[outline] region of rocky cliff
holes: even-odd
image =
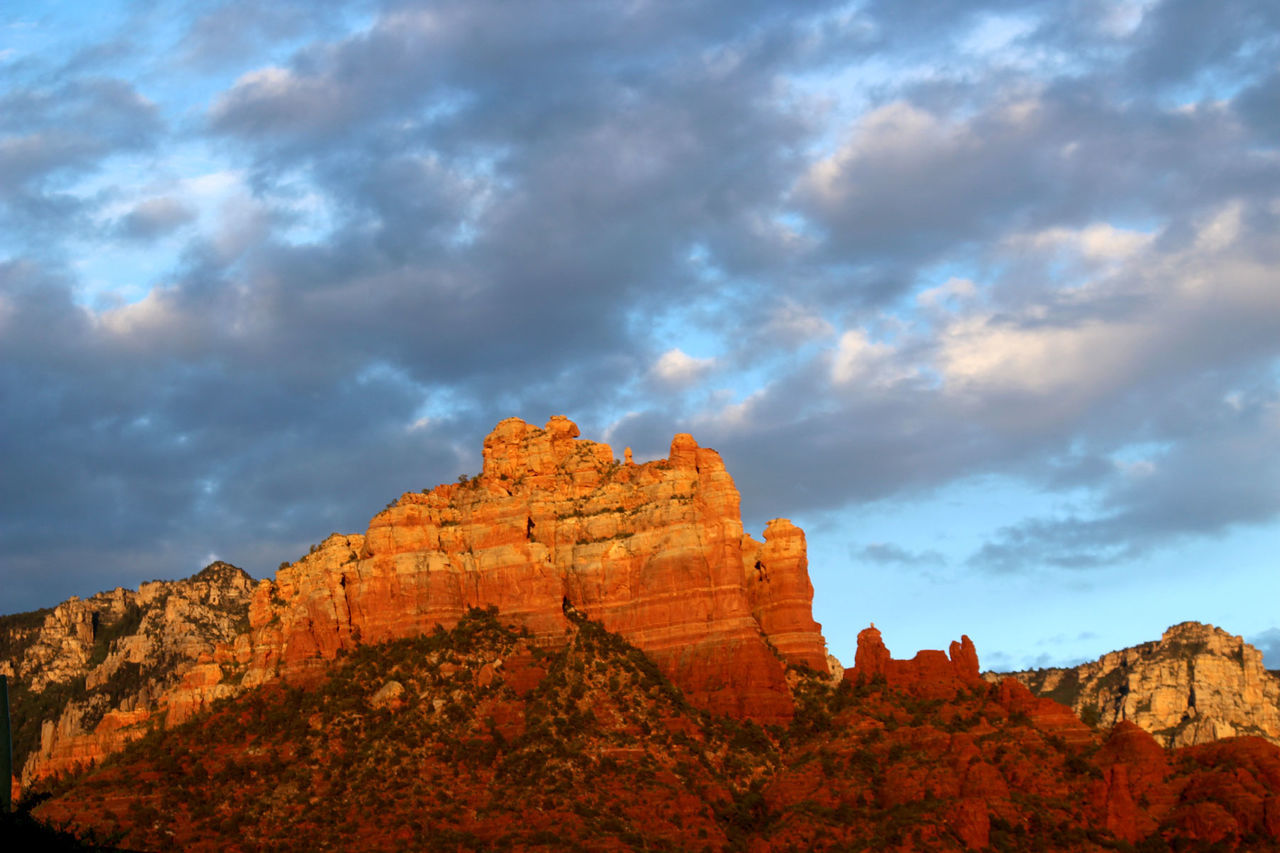
[[[0,618],[0,672],[10,677],[16,764],[24,781],[91,763],[120,748],[152,715],[162,714],[169,723],[179,722],[214,698],[234,693],[234,685],[221,683],[223,672],[216,661],[235,637],[247,629],[250,592],[255,581],[240,569],[217,561],[187,580],[144,583],[137,592],[120,588],[84,599],[73,598],[49,610]]]
[[[1233,635],[1211,625],[1187,622],[1168,628],[1161,639],[1107,654],[1098,660],[1072,668],[1056,668],[1011,674],[1035,693],[1067,704],[1081,717],[1107,728],[1125,720],[1150,733],[1166,747],[1200,744],[1238,735],[1256,735],[1280,745],[1280,679],[1263,667],[1261,652]]]
[[[502,421],[484,441],[482,473],[418,493],[406,493],[373,518],[365,534],[333,534],[271,580],[256,583],[232,567],[212,567],[185,584],[210,576],[200,588],[158,583],[67,602],[48,614],[33,635],[31,619],[15,621],[8,669],[41,701],[28,705],[26,726],[40,725],[40,743],[28,746],[24,780],[93,762],[142,734],[158,714],[171,726],[218,698],[281,678],[303,680],[319,678],[334,659],[358,647],[452,627],[471,608],[493,607],[545,646],[563,642],[572,616],[587,616],[644,650],[695,704],[712,711],[769,722],[786,721],[794,711],[785,666],[796,663],[828,676],[826,644],[812,615],[804,532],[783,518],[768,523],[761,542],[743,532],[737,491],[718,454],[682,434],[673,439],[668,457],[643,464],[616,460],[610,446],[580,439],[576,424],[556,416],[542,429],[515,418]]]
[[[319,666],[360,642],[378,642],[454,625],[469,608],[494,606],[544,640],[563,637],[570,607],[624,637],[649,654],[694,701],[713,711],[774,721],[788,718],[792,708],[783,672],[787,661],[827,672],[825,642],[812,616],[804,533],[785,519],[768,523],[761,543],[743,532],[737,491],[718,454],[683,434],[673,439],[668,457],[640,465],[616,460],[610,446],[580,439],[576,424],[555,416],[541,429],[516,418],[503,420],[484,441],[482,472],[474,478],[403,496],[372,519],[365,535],[335,535],[254,592],[249,633],[239,645],[246,686]]]

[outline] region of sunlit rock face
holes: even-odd
[[[766,720],[786,719],[793,711],[783,671],[789,661],[827,672],[825,642],[811,614],[812,595],[803,531],[782,518],[769,523],[761,543],[743,533],[737,490],[719,455],[683,433],[673,439],[668,457],[641,465],[617,461],[610,446],[581,439],[573,422],[555,416],[542,429],[515,418],[502,421],[484,441],[484,470],[473,479],[405,495],[373,519],[365,535],[334,536],[254,592],[250,634],[239,644],[248,685],[317,665],[359,642],[375,642],[453,625],[469,607],[494,606],[549,641],[564,634],[567,607],[594,619],[646,651],[693,700],[711,710]]]
[[[231,643],[246,630],[249,601],[255,581],[240,568],[217,561],[189,579],[145,583],[136,591],[119,588],[84,599],[74,597],[47,612],[7,617],[0,631],[4,650],[0,670],[11,679],[16,724],[38,710],[42,719],[29,721],[23,728],[39,735],[31,744],[21,733],[14,746],[21,749],[21,778],[24,782],[95,763],[132,741],[156,715],[172,726],[216,699],[238,693],[238,687],[224,679],[224,667],[233,665]]]
[[[804,532],[783,518],[769,522],[762,543],[743,533],[737,491],[718,454],[685,435],[675,436],[668,457],[639,465],[615,460],[610,446],[579,439],[577,426],[555,416],[542,429],[515,418],[502,421],[484,441],[484,470],[473,478],[402,496],[373,518],[365,534],[332,534],[294,564],[282,565],[274,580],[256,582],[237,568],[218,562],[188,581],[145,583],[138,592],[120,589],[82,601],[74,598],[38,619],[14,622],[9,646],[22,652],[0,662],[0,671],[26,680],[32,693],[84,682],[86,691],[42,719],[38,747],[33,747],[22,772],[25,781],[97,762],[141,735],[156,719],[173,726],[221,698],[277,678],[316,675],[346,649],[451,627],[471,608],[496,606],[505,619],[526,626],[538,643],[562,642],[572,611],[598,621],[646,652],[696,703],[712,711],[766,721],[783,721],[794,713],[784,667],[790,662],[829,674],[825,642],[812,614]]]
[[[1160,640],[1117,651],[1074,668],[1058,668],[1012,674],[1034,692],[1068,704],[1079,714],[1106,727],[1127,720],[1149,733],[1166,746],[1194,745],[1241,735],[1256,735],[1280,745],[1280,680],[1263,668],[1262,653],[1239,637],[1210,625],[1187,621],[1167,629]]]

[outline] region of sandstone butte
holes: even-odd
[[[563,637],[570,607],[641,647],[680,686],[708,710],[767,720],[785,719],[792,713],[783,660],[826,672],[826,644],[811,614],[812,595],[803,532],[784,518],[769,522],[762,543],[743,533],[738,493],[718,454],[683,433],[672,440],[669,457],[641,465],[616,463],[610,446],[579,439],[577,425],[557,415],[542,430],[514,417],[501,422],[484,441],[482,471],[475,479],[404,496],[373,518],[365,535],[330,536],[313,552],[254,590],[248,634],[237,641],[237,659],[247,665],[244,686],[309,668],[360,642],[374,643],[454,625],[469,608],[493,606],[543,639]]]
[[[279,678],[302,680],[319,675],[330,660],[362,643],[375,643],[453,626],[470,607],[496,606],[504,618],[524,625],[538,641],[553,643],[564,637],[569,607],[623,636],[646,653],[695,703],[711,711],[767,722],[785,721],[794,713],[784,667],[790,663],[829,673],[825,641],[811,614],[813,590],[808,574],[804,532],[784,518],[768,522],[761,542],[743,532],[738,493],[718,453],[682,433],[673,438],[668,457],[640,464],[616,461],[610,446],[581,439],[576,424],[558,415],[540,429],[515,417],[501,421],[483,442],[483,469],[477,477],[400,497],[372,519],[365,534],[331,535],[307,555],[253,587],[247,631],[202,653],[182,669],[180,681],[144,704],[108,711],[93,731],[79,731],[75,720],[52,726],[22,771],[24,782],[94,763],[142,734],[153,717],[175,726],[217,698]]]

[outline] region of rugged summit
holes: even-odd
[[[1126,720],[1155,736],[1166,747],[1200,744],[1238,735],[1257,735],[1280,745],[1280,679],[1263,668],[1262,653],[1242,639],[1213,626],[1185,621],[1166,630],[1161,639],[1110,653],[1074,668],[1055,668],[1011,674],[1034,692],[1070,706],[1076,713],[1107,728]]]
[[[189,579],[143,583],[137,592],[120,588],[84,599],[74,597],[50,610],[0,617],[0,672],[10,678],[15,727],[14,748],[23,781],[99,760],[129,741],[138,725],[158,713],[174,724],[213,699],[236,692],[231,684],[220,684],[222,673],[216,658],[226,656],[226,646],[248,626],[248,605],[254,580],[240,568],[217,561]]]
[[[373,518],[365,535],[330,536],[313,552],[255,590],[247,639],[245,685],[308,669],[362,642],[378,642],[454,625],[470,607],[496,606],[504,616],[520,619],[538,638],[562,637],[570,608],[620,634],[650,655],[694,700],[710,710],[766,720],[786,719],[792,712],[783,661],[827,671],[825,642],[812,616],[804,532],[782,518],[768,523],[762,544],[743,532],[737,491],[718,454],[681,433],[672,440],[669,457],[641,465],[616,461],[610,446],[579,439],[577,426],[564,417],[553,417],[542,430],[515,417],[502,421],[484,441],[483,470],[477,477],[404,496]]]
[[[31,691],[84,676],[88,688],[104,683],[123,666],[148,667],[146,684],[96,700],[91,713],[73,703],[54,724],[46,720],[39,749],[26,761],[24,780],[94,761],[140,734],[158,710],[171,725],[215,699],[283,677],[294,680],[318,677],[335,658],[361,645],[411,637],[454,626],[470,608],[495,607],[545,645],[562,642],[572,614],[590,618],[641,648],[700,708],[766,722],[784,722],[794,711],[784,668],[791,662],[828,675],[825,641],[811,615],[813,590],[808,575],[804,532],[783,518],[769,522],[760,542],[743,532],[737,491],[718,454],[683,434],[674,437],[668,457],[643,464],[616,460],[610,446],[580,439],[576,424],[555,416],[542,429],[515,418],[502,421],[484,441],[482,473],[420,493],[406,493],[373,518],[365,534],[332,535],[301,559],[254,586],[242,572],[231,588],[176,595],[165,585],[147,584],[136,594],[123,590],[63,604],[49,616],[48,640],[30,644],[10,670],[21,679],[31,672]],[[136,632],[112,626],[146,623],[135,639],[105,642],[100,625],[121,636]]]
[[[909,660],[893,659],[884,643],[880,632],[873,624],[859,633],[854,667],[845,670],[844,678],[855,684],[867,683],[879,679],[891,686],[911,692],[935,695],[939,698],[952,696],[960,689],[982,683],[976,650],[970,638],[966,634],[957,642],[952,642],[948,654],[938,650],[922,650]]]

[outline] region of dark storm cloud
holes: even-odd
[[[337,0],[309,0],[302,2],[287,0],[274,0],[270,3],[250,2],[246,0],[226,0],[226,2],[201,4],[199,15],[190,21],[177,46],[177,54],[181,62],[201,67],[217,67],[242,63],[245,57],[257,55],[257,51],[273,49],[278,42],[334,31],[344,24],[343,4]]]
[[[1278,47],[1275,34],[1280,28],[1280,8],[1266,0],[1233,0],[1209,3],[1202,0],[1168,0],[1152,6],[1137,33],[1137,46],[1129,58],[1130,71],[1139,81],[1168,86],[1201,82],[1208,76],[1217,74],[1221,83],[1267,66],[1260,59],[1267,56],[1275,57]]]
[[[568,380],[612,348],[618,370],[631,370],[652,345],[630,331],[636,312],[661,306],[664,296],[695,293],[699,284],[683,267],[683,254],[700,238],[730,252],[749,244],[740,227],[785,188],[785,173],[776,167],[799,132],[799,122],[766,101],[752,103],[795,35],[759,36],[754,27],[781,18],[777,10],[743,7],[725,19],[705,11],[672,20],[595,5],[568,12],[561,4],[512,8],[465,4],[396,10],[359,36],[299,54],[291,66],[251,73],[213,104],[210,116],[216,130],[242,138],[259,159],[258,180],[269,183],[300,164],[337,205],[343,221],[332,239],[332,264],[346,273],[316,278],[304,253],[273,253],[264,270],[294,312],[325,340],[359,337],[378,327],[378,352],[425,382],[466,380],[503,387],[545,384],[549,375]],[[680,55],[701,32],[731,44],[699,43],[695,46],[740,53],[718,67],[704,57]],[[620,386],[626,376],[615,371],[606,380]]]
[[[429,486],[461,465],[453,448],[453,428],[472,434],[480,427],[444,422],[414,426],[413,414],[422,397],[394,375],[308,377],[267,361],[250,370],[208,353],[186,359],[149,349],[145,324],[130,332],[132,352],[122,352],[118,331],[93,323],[71,303],[65,286],[32,268],[9,265],[0,275],[5,310],[0,397],[8,403],[4,443],[19,450],[5,467],[5,488],[0,495],[0,526],[13,567],[56,567],[65,586],[84,591],[157,575],[159,556],[176,562],[160,575],[193,569],[212,552],[243,563],[246,557],[286,559],[330,529],[356,530],[379,506],[405,489]],[[12,608],[41,603],[34,589],[30,598],[13,600]],[[236,542],[250,543],[245,556],[226,552]],[[260,575],[275,563],[246,565]]]
[[[138,204],[118,222],[117,229],[121,236],[129,239],[146,241],[169,233],[195,220],[197,216],[196,212],[176,199],[168,197],[156,197],[144,201]]]
[[[199,121],[168,132],[141,83],[84,77],[40,87],[28,81],[0,97],[0,195],[22,227],[186,239],[179,261],[143,301],[95,314],[76,302],[81,281],[33,248],[0,268],[0,391],[6,404],[5,446],[22,449],[3,471],[3,532],[17,570],[62,579],[24,591],[23,607],[144,577],[189,573],[210,552],[262,574],[331,530],[357,530],[386,499],[478,470],[480,438],[501,417],[570,414],[587,435],[658,457],[683,429],[722,452],[742,491],[749,529],[780,513],[833,513],[856,503],[922,495],[970,476],[1004,475],[1047,489],[1092,489],[1099,505],[1078,520],[1031,518],[1004,531],[974,558],[985,566],[1099,565],[1168,537],[1203,535],[1273,518],[1278,505],[1249,460],[1272,440],[1276,316],[1259,283],[1274,269],[1275,118],[1273,45],[1255,36],[1266,9],[1197,25],[1197,6],[1161,5],[1127,37],[1106,30],[1094,5],[1064,14],[1057,4],[869,4],[850,14],[828,3],[582,4],[557,2],[354,5],[221,3],[186,21],[163,70],[228,74]],[[145,150],[166,132],[226,154],[249,197],[218,211],[153,188],[109,229],[85,223],[94,205],[59,182],[100,169],[117,153]],[[1035,241],[1109,220],[1137,222],[1156,236],[1140,263],[1051,251]],[[864,61],[917,70],[877,82],[849,127],[830,126],[839,111],[795,81]],[[933,315],[906,300],[930,264],[964,262],[985,273],[981,295]],[[720,350],[696,383],[659,394],[643,379],[686,332]],[[1245,87],[1238,101],[1177,109],[1140,91],[1152,79],[1171,89],[1232,72]],[[1019,371],[1041,344],[1084,335],[1086,360],[1048,387]],[[1030,20],[1008,51],[970,56],[960,37],[996,14]],[[1119,471],[1112,457],[1137,441],[1163,445],[1147,486]],[[1233,284],[1240,301],[1177,296],[1196,275]],[[922,561],[931,554],[887,545],[864,548],[863,559]],[[1060,292],[1065,269],[1081,270],[1106,286]],[[1241,215],[1214,232],[1206,222],[1237,201]],[[870,329],[865,346],[841,354],[849,329]],[[965,347],[1011,352],[1003,362],[975,361]],[[1203,496],[1195,483],[1226,471]],[[1191,50],[1164,39],[1185,30]]]

